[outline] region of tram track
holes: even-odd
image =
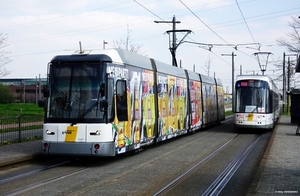
[[[261,135],[256,135],[256,136],[252,142],[248,145],[244,147],[230,164],[225,169],[217,178],[207,189],[202,195],[203,196],[214,196],[219,195],[219,194],[230,180],[231,178],[243,162],[252,149],[258,141],[260,139]]]
[[[47,166],[43,166],[37,169],[33,169],[29,171],[25,171],[3,179],[0,179],[0,182],[1,195],[22,195],[27,192],[33,190],[42,186],[46,186],[51,183],[64,179],[72,177],[74,175],[79,174],[87,170],[96,165],[96,163],[79,163],[80,161],[79,159],[72,157],[66,158],[59,158],[43,163]],[[37,178],[37,176],[45,176],[47,177],[42,177],[36,180],[31,180]],[[11,184],[13,188],[8,188],[7,184]],[[23,180],[24,182],[31,181],[28,183],[18,183]],[[61,168],[70,168],[65,170],[61,171]],[[55,174],[51,174],[53,170]],[[22,170],[21,167],[18,169]],[[2,186],[6,188],[1,188]],[[82,161],[85,162],[87,161]]]
[[[6,183],[16,180],[26,177],[37,174],[43,171],[51,169],[56,167],[65,165],[71,162],[69,161],[64,161],[66,162],[62,162],[48,166],[40,168],[36,170],[34,170],[27,172],[17,175],[3,179],[0,180],[0,185]]]
[[[240,151],[227,166],[205,190],[200,190],[194,195],[210,196],[214,195],[219,195],[228,182],[230,181],[232,177],[248,155],[261,137],[261,134],[256,134],[253,140],[244,146]],[[185,185],[181,185],[192,175],[195,175],[195,173],[199,172],[204,164],[208,164],[209,160],[210,160],[216,156],[220,155],[224,149],[232,143],[239,137],[243,134],[239,134],[227,142],[200,161],[194,165],[171,182],[162,188],[154,194],[155,196],[170,195],[178,195],[176,190]],[[196,182],[194,186],[198,186]]]
[[[75,175],[85,171],[90,168],[88,167],[82,167],[84,168],[75,169],[77,170],[68,173],[57,176],[53,178],[48,179],[37,183],[26,186],[5,194],[5,195],[10,196],[12,196],[22,194],[26,192],[42,186],[46,186],[46,185],[54,182],[57,181],[61,180],[65,178],[70,177],[73,175]]]
[[[227,142],[210,154],[202,160],[201,161],[197,163],[181,175],[177,178],[164,187],[156,193],[154,195],[156,196],[163,195],[166,193],[180,182],[186,178],[197,169],[202,164],[213,157],[217,154],[224,148],[228,145],[235,139],[240,135],[238,135],[236,136]]]
[[[4,175],[0,174],[0,189],[2,195],[41,195],[45,194],[50,195],[81,195],[85,194],[94,195],[118,195],[122,194],[139,196],[140,195],[198,195],[203,194],[225,169],[235,158],[238,153],[242,158],[247,156],[245,144],[249,144],[255,134],[240,134],[234,131],[233,126],[226,120],[221,126],[217,126],[197,132],[193,134],[176,138],[151,147],[136,155],[132,156],[130,154],[107,159],[88,159],[83,157],[76,159],[63,159],[59,162],[41,164],[40,163],[32,167],[32,171],[28,171],[30,166],[21,167],[12,170],[10,174]],[[167,184],[170,187],[159,193]],[[189,192],[189,189],[194,189],[196,187],[197,191]],[[234,165],[239,165],[243,161],[234,163]],[[36,166],[45,166],[37,169]],[[195,179],[195,176],[201,180]],[[183,192],[178,193],[178,190]]]
[[[13,191],[8,191],[2,195],[18,195],[37,188],[42,186],[46,186],[47,184],[52,183],[59,180],[70,177],[73,175],[78,174],[87,170],[95,166],[107,163],[114,160],[118,160],[119,157],[109,159],[102,162],[98,160],[92,164],[88,164],[87,166],[78,168],[68,172],[57,175],[53,177],[45,178],[37,182],[35,181],[32,183],[23,185],[17,182],[24,179],[25,180],[32,177],[39,175],[44,175],[44,173],[49,173],[53,170],[59,169],[61,167],[67,167],[71,168],[74,163],[74,157],[71,158],[59,160],[54,164],[53,164],[36,169],[29,171],[24,172],[2,179],[0,177],[0,187],[10,183],[19,185],[15,186]],[[202,142],[216,134],[215,132],[202,132],[202,136],[193,142]],[[149,164],[150,163],[145,163],[132,168],[128,171],[124,171],[118,174],[119,176],[123,176],[130,172],[138,170],[139,168]],[[169,156],[169,154],[175,153],[179,149],[175,149],[162,154],[152,161],[158,160],[164,157]],[[113,176],[110,178],[108,178],[100,182],[105,183],[119,177]],[[193,143],[187,143],[186,146],[182,146],[179,148],[188,148]],[[88,157],[78,157],[79,162],[83,159]],[[166,141],[169,142],[177,142],[175,141]],[[176,140],[181,138],[173,138]],[[196,132],[192,134],[197,134]],[[161,145],[166,145],[162,143]],[[95,160],[97,159],[92,159]]]

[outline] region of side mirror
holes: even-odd
[[[103,100],[99,103],[101,104],[101,108],[104,108],[102,109],[107,110],[108,106],[108,101],[107,100]]]

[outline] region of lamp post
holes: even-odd
[[[109,43],[104,40],[103,41],[103,49],[105,49],[105,45]]]
[[[39,86],[38,85],[37,77],[36,75],[35,88],[36,86],[35,91],[35,97],[36,101],[35,99],[35,104],[39,103],[38,102],[38,90]]]
[[[257,57],[258,63],[262,72],[262,75],[264,75],[264,71],[265,72],[267,68],[268,58],[270,54],[273,54],[270,52],[257,52],[252,54]],[[266,63],[262,62],[265,61],[266,61]]]
[[[232,54],[220,54],[223,56],[231,56],[232,58],[232,110],[234,113],[234,103],[235,99],[234,96],[234,57],[238,55],[234,54],[234,52],[230,53]]]

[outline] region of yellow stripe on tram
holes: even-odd
[[[75,142],[77,134],[78,128],[78,126],[68,126],[67,129],[65,140],[65,142]]]
[[[254,116],[254,114],[253,113],[249,113],[248,116],[247,121],[252,121]]]

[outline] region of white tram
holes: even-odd
[[[42,153],[48,154],[99,156],[112,156],[134,150],[181,135],[197,130],[208,125],[217,124],[225,119],[224,106],[224,94],[222,84],[220,80],[208,77],[203,75],[166,64],[147,57],[138,55],[124,50],[111,49],[109,50],[78,52],[74,54],[59,55],[54,57],[48,65],[48,86],[44,93],[45,101],[38,104],[45,107],[45,121],[43,128]]]
[[[277,87],[274,82],[269,76],[263,75],[239,75],[236,79],[235,87],[234,118],[234,123],[235,127],[240,128],[250,128],[269,129],[273,129],[280,115],[280,96]]]

